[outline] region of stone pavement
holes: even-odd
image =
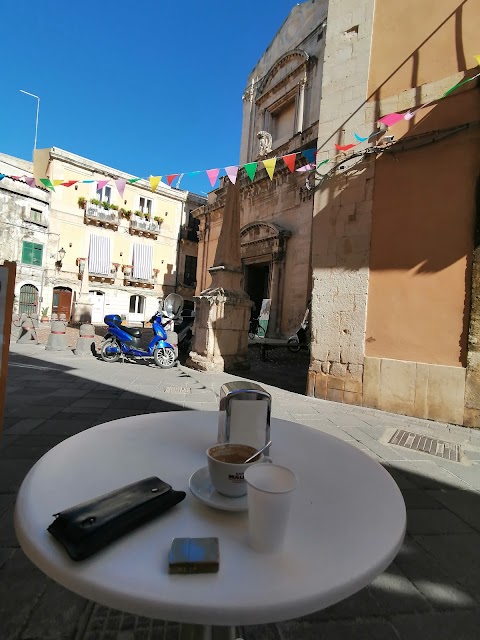
[[[270,363],[254,362],[249,378],[262,377],[262,383],[273,395],[273,416],[303,423],[347,441],[382,463],[398,483],[408,508],[408,529],[404,545],[392,565],[368,587],[339,604],[300,619],[238,630],[246,640],[391,640],[472,640],[480,638],[480,432],[443,424],[309,398],[271,384],[290,386],[306,370],[302,359],[280,366],[283,354],[273,350]],[[86,601],[49,580],[26,559],[16,540],[12,519],[15,495],[26,473],[43,454],[65,438],[103,422],[141,413],[176,410],[217,410],[219,386],[226,380],[241,379],[242,375],[208,374],[181,367],[166,371],[140,364],[103,363],[92,356],[79,358],[69,353],[46,352],[41,345],[11,346],[7,402],[0,448],[0,640],[177,640],[182,625],[133,616]],[[388,444],[389,437],[399,428],[461,445],[462,459],[456,462]]]

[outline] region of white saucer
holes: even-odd
[[[196,470],[189,479],[189,488],[194,497],[206,505],[222,510],[240,512],[248,510],[247,495],[236,498],[232,498],[224,496],[216,491],[211,483],[208,468],[207,466]]]

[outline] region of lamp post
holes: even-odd
[[[35,134],[33,152],[33,156],[32,160],[34,161],[34,156],[36,148],[37,142],[38,122],[39,116],[39,112],[40,98],[34,94],[28,92],[23,90],[20,90],[20,92],[35,98],[37,101],[36,117],[35,132]]]

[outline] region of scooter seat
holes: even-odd
[[[131,336],[135,338],[141,338],[142,336],[141,330],[142,329],[138,328],[123,326],[122,324],[121,329],[127,333]]]

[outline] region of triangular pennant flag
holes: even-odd
[[[137,182],[138,181],[142,179],[140,178],[131,178],[133,179],[129,179],[128,182],[132,184],[133,183]]]
[[[156,189],[161,180],[162,176],[150,176],[149,179],[152,193],[153,192],[156,190]]]
[[[277,159],[276,157],[268,159],[262,161],[265,168],[271,180],[273,179],[273,175]]]
[[[217,179],[220,169],[209,169],[211,170],[206,170],[207,175],[209,179],[211,186],[213,187]]]
[[[55,186],[59,186],[63,183],[63,179],[55,179],[57,180],[53,180],[53,185]]]
[[[330,161],[328,158],[322,161],[323,162],[318,163],[317,167],[319,167],[323,165],[328,163]]]
[[[180,175],[180,174],[176,173],[178,174],[173,174],[166,176],[167,181],[169,186],[170,186],[174,179]]]
[[[296,169],[296,172],[303,172],[311,170],[315,168],[315,164],[313,162],[312,164],[308,164]]]
[[[480,54],[477,54],[473,56],[477,62],[477,66],[478,64],[480,67]]]
[[[307,149],[302,151],[302,153],[309,163],[311,163],[314,161],[316,153],[316,149],[312,148],[311,149]]]
[[[69,187],[70,187],[77,183],[79,181],[75,180],[69,180],[71,181],[63,182],[62,181],[62,186]]]
[[[405,118],[404,117],[403,115],[398,113],[391,113],[379,119],[379,122],[384,124],[389,127],[392,126],[401,120]]]
[[[83,180],[82,183],[85,184],[89,184],[95,182],[94,180]]]
[[[187,175],[190,177],[197,175],[202,172],[200,171],[192,171],[194,172],[189,172]]]
[[[342,145],[339,145],[335,144],[335,148],[339,151],[347,151],[357,145],[354,144]]]
[[[115,182],[116,187],[119,194],[123,200],[126,183],[126,180],[124,179],[116,179]]]
[[[46,187],[52,190],[53,191],[55,191],[54,186],[50,180],[51,179],[45,178],[47,179],[40,179],[40,183],[41,181],[44,185]]]
[[[441,96],[443,98],[447,96],[455,90],[461,86],[472,81],[476,79],[480,74],[478,74],[470,78],[463,80],[455,85]]]
[[[363,137],[359,136],[355,133],[354,132],[354,137],[355,137],[357,141],[361,143],[367,141],[368,139],[368,135],[367,137]]]
[[[31,187],[35,187],[36,185],[36,181],[34,177],[32,177],[24,176],[24,180],[26,184],[27,184]]]
[[[256,162],[252,162],[244,165],[244,168],[247,174],[250,178],[252,182],[253,182],[257,168],[258,163]]]
[[[97,183],[97,191],[99,191],[103,189],[109,182],[109,179],[105,180],[98,180]]]
[[[296,155],[298,154],[295,153],[283,156],[282,157],[282,158],[284,162],[290,171],[291,172],[293,172],[295,167]]]
[[[0,173],[0,181],[4,179],[6,177],[5,174]]]
[[[236,183],[237,176],[239,167],[237,166],[229,166],[224,168],[228,177],[230,181],[234,184]]]

